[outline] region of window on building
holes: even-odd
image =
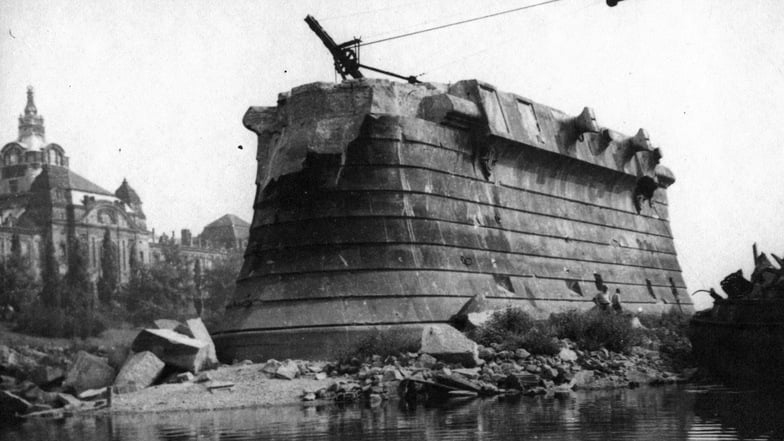
[[[9,189],[10,193],[17,193],[19,190],[18,184],[18,180],[10,180],[9,183]]]
[[[18,163],[19,163],[19,156],[18,152],[14,151],[12,151],[6,155],[6,165],[14,165]]]

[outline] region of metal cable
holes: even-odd
[[[360,44],[360,47],[402,38],[428,32],[468,23],[498,16],[510,13],[545,5],[562,1],[563,0],[547,0],[547,1],[516,8],[482,16],[437,26],[403,34]]]

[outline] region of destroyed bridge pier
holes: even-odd
[[[591,308],[597,276],[614,292],[619,289],[626,308],[656,313],[673,307],[692,310],[676,254],[668,215],[666,190],[676,179],[660,162],[661,154],[641,128],[633,137],[599,126],[589,107],[575,117],[473,79],[449,85],[401,83],[365,78],[300,86],[280,95],[276,107],[250,107],[242,122],[258,135],[256,194],[250,239],[234,297],[228,306],[224,325],[214,336],[221,359],[326,358],[377,332],[420,333],[425,325],[448,322],[473,296],[484,296],[488,307],[518,306],[539,317],[563,310]]]

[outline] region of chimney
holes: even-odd
[[[188,247],[192,246],[192,237],[191,233],[189,229],[182,229],[181,232],[181,245],[184,246],[188,246]]]

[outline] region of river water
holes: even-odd
[[[754,392],[714,386],[682,385],[640,389],[573,393],[567,396],[513,397],[450,402],[446,405],[403,408],[394,403],[386,403],[374,409],[358,405],[313,407],[302,406],[180,413],[82,417],[56,421],[33,421],[0,428],[0,441],[55,440],[255,440],[259,439],[302,440],[499,440],[522,439],[555,440],[653,440],[784,439],[784,400]]]

